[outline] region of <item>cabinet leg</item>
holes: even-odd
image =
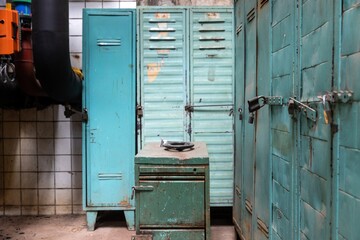
[[[95,230],[95,226],[98,212],[96,211],[87,211],[86,214],[87,226],[89,231],[93,231]]]
[[[135,211],[133,210],[125,210],[124,213],[128,229],[129,230],[135,230]]]

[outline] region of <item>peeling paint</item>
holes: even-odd
[[[148,82],[151,83],[155,81],[158,75],[161,70],[161,68],[164,64],[164,63],[163,59],[161,62],[157,63],[151,63],[147,64],[147,70]]]

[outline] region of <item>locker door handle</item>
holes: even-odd
[[[159,47],[151,46],[150,45],[149,50],[176,50],[176,47],[175,46],[163,47]]]
[[[132,192],[131,199],[135,198],[134,197],[135,191],[153,191],[154,189],[154,187],[152,186],[145,186],[141,185],[139,186],[133,186],[132,188]]]
[[[215,46],[205,47],[201,46],[200,45],[199,50],[222,50],[227,48],[224,46]]]
[[[98,40],[97,43],[98,46],[121,46],[121,40],[111,39],[107,40]]]

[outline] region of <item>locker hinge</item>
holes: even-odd
[[[87,122],[88,120],[88,112],[87,108],[84,108],[80,111],[76,109],[69,105],[65,105],[65,107],[64,114],[66,118],[70,118],[72,115],[76,113],[81,114],[81,118],[83,122]]]
[[[325,100],[331,103],[346,103],[351,102],[353,95],[353,91],[343,90],[338,90],[340,91],[335,91],[329,92],[323,96],[318,96],[319,99],[323,99],[325,96]]]
[[[138,118],[142,118],[143,116],[143,107],[141,105],[137,105],[136,110],[136,114]]]

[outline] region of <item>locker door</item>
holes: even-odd
[[[235,2],[234,14],[235,16],[235,30],[236,28],[235,37],[235,71],[234,114],[234,133],[235,131],[234,140],[234,185],[233,218],[234,225],[239,235],[242,235],[242,230],[240,226],[242,220],[242,216],[245,210],[242,197],[243,185],[243,177],[242,173],[243,165],[243,145],[244,137],[243,130],[247,120],[243,118],[244,111],[246,111],[244,104],[244,97],[245,59],[245,21],[244,0],[239,0]]]
[[[254,189],[255,153],[255,128],[256,124],[250,124],[247,122],[250,116],[246,106],[244,117],[245,122],[244,127],[244,137],[243,160],[243,168],[242,172],[243,176],[243,195],[244,209],[245,209],[241,226],[245,239],[253,239],[252,231],[253,225],[252,223],[254,206],[255,202]],[[245,1],[244,9],[246,14],[245,19],[245,47],[246,51],[245,56],[245,88],[244,97],[246,101],[256,96],[256,83],[257,55],[256,24],[257,18],[256,14],[257,0],[252,0],[250,1]]]
[[[186,71],[188,64],[186,49],[187,49],[187,42],[186,11],[182,9],[168,9],[160,8],[158,9],[141,9],[139,17],[140,29],[139,39],[140,49],[140,78],[141,104],[143,108],[142,126],[141,137],[142,141],[141,146],[149,142],[160,142],[161,138],[169,140],[178,141],[189,140],[188,134],[185,131],[187,123],[187,117],[184,110],[186,100],[187,84],[187,75]]]
[[[337,121],[339,130],[335,136],[334,143],[335,155],[337,161],[335,166],[338,166],[339,171],[335,172],[339,176],[338,185],[335,185],[336,196],[338,200],[338,218],[335,226],[338,226],[338,232],[334,231],[334,235],[340,239],[358,239],[360,235],[360,228],[358,227],[360,220],[360,117],[360,83],[359,79],[360,73],[360,32],[353,27],[355,23],[360,21],[360,13],[359,0],[348,1],[342,0],[339,5],[343,7],[338,9],[338,15],[343,17],[337,26],[342,30],[335,33],[340,34],[339,45],[335,45],[335,51],[338,50],[335,55],[340,67],[335,66],[336,80],[335,89],[353,91],[351,102],[343,103],[336,104]]]
[[[296,157],[295,138],[296,140],[296,124],[289,115],[286,107],[278,106],[271,106],[271,131],[270,131],[272,175],[272,231],[273,239],[296,239],[292,230],[296,227],[295,219],[296,217],[294,202],[295,195],[296,177],[294,169]],[[294,83],[294,72],[296,64],[296,42],[295,21],[296,17],[295,13],[296,5],[295,1],[272,1],[271,10],[272,15],[271,28],[272,33],[271,68],[271,96],[282,96],[286,98],[293,96],[296,85]]]
[[[270,213],[271,215],[270,204],[271,175],[270,154],[270,108],[267,106],[257,112],[255,121],[256,127],[256,131],[255,135],[256,139],[255,154],[256,154],[255,165],[255,213],[253,221],[254,227],[254,239],[267,239],[269,235]],[[256,95],[269,96],[270,94],[270,49],[270,26],[271,22],[270,15],[270,3],[267,1],[258,1],[257,8],[257,86]]]
[[[316,123],[303,116],[299,116],[299,143],[298,173],[299,183],[299,219],[300,239],[330,239],[331,207],[332,185],[331,173],[332,169],[331,142],[331,124],[326,124],[324,117],[324,104],[316,97],[333,89],[332,77],[333,59],[333,13],[333,1],[329,0],[318,1],[314,0],[302,1],[299,8],[300,13],[299,52],[299,68],[300,76],[298,76],[300,89],[299,95],[302,102],[309,101],[308,105],[318,110],[318,117]],[[315,100],[315,104],[310,102]]]
[[[85,83],[84,106],[88,111],[88,121],[85,126],[84,171],[86,177],[86,207],[119,207],[123,206],[130,207],[131,188],[134,184],[135,127],[135,17],[133,11],[103,11],[95,12],[88,11],[85,18],[85,31],[84,48],[86,56],[86,61],[84,65],[86,78]]]
[[[188,113],[191,119],[190,124],[188,128],[191,134],[191,141],[202,141],[207,143],[210,161],[210,202],[211,206],[232,206],[233,196],[233,117],[232,113],[233,105],[233,50],[233,9],[223,8],[192,8],[190,12],[190,88],[188,104],[193,107]]]

